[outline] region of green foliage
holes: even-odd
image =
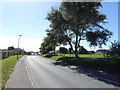
[[[87,41],[90,42],[91,47],[93,44],[93,46],[97,46],[101,47],[103,43],[105,45],[107,44],[105,43],[109,40],[107,39],[110,38],[112,34],[112,33],[107,30],[102,30],[104,31],[96,31],[94,32],[90,31],[86,33]],[[94,39],[93,37],[94,35]]]
[[[46,18],[49,22],[50,20],[50,26],[51,30],[48,31],[51,32],[46,35],[48,35],[47,38],[53,37],[54,38],[47,40],[49,41],[51,40],[50,44],[51,43],[58,43],[54,45],[63,44],[65,44],[63,45],[69,44],[72,52],[78,57],[78,48],[80,47],[81,41],[82,40],[87,40],[90,44],[91,46],[95,46],[99,45],[101,48],[102,44],[106,44],[106,43],[112,34],[111,32],[105,29],[102,25],[106,23],[106,15],[100,13],[98,10],[101,6],[101,3],[99,2],[79,2],[62,2],[59,9],[54,9],[53,7],[50,13],[49,12]],[[95,38],[92,37],[95,36]]]
[[[0,61],[0,64],[2,64],[2,69],[1,67],[2,71],[1,69],[2,73],[1,71],[0,74],[2,74],[2,88],[4,88],[6,84],[8,79],[9,79],[11,72],[12,74],[13,69],[16,64],[18,60],[17,61],[17,56],[11,56],[7,58]],[[21,56],[23,55],[19,55],[19,58],[23,57]]]
[[[120,42],[116,42],[112,43],[112,44],[110,48],[110,51],[108,53],[109,56],[115,60],[118,60],[120,63]]]
[[[40,49],[39,47],[41,53],[44,54],[48,53],[53,50],[53,46],[49,45],[44,41],[41,45]]]
[[[116,63],[118,62],[113,62],[110,58],[110,60],[105,59],[107,58],[81,58],[67,57],[63,57],[61,58],[60,58],[56,61],[60,61],[66,63],[70,65],[82,66],[86,67],[91,68],[105,72],[114,73],[115,74],[119,74],[120,76],[119,66],[120,64]]]
[[[12,46],[8,47],[8,50],[13,50],[14,48],[15,47]]]
[[[41,45],[40,49],[39,47],[41,53],[44,54],[46,54],[45,44],[44,41]]]
[[[104,58],[104,55],[94,54],[89,55],[91,54],[79,54],[78,55],[82,57],[80,58],[94,58],[92,59],[97,58]],[[72,55],[68,54],[63,55],[66,57],[74,57],[75,59],[75,54],[70,54]],[[46,57],[50,54],[43,54],[39,56],[41,56]],[[57,54],[59,55],[55,55],[55,57],[60,57],[58,56],[64,57],[60,55],[62,54]],[[53,54],[52,57],[54,56]]]
[[[67,54],[68,52],[67,48],[63,47],[60,47],[59,50],[59,52],[63,54]]]

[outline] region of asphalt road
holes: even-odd
[[[88,76],[84,74],[80,74],[76,72],[73,70],[72,70],[66,66],[56,65],[54,63],[55,61],[50,60],[42,58],[43,57],[33,56],[27,56],[24,60],[25,66],[27,70],[30,80],[31,84],[33,88],[112,88],[116,87],[111,84],[108,84],[99,80],[96,79]]]

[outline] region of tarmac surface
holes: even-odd
[[[120,78],[116,76],[112,77],[110,76],[112,75],[105,75],[105,73],[98,72],[98,71],[85,68],[81,67],[77,68],[76,66],[71,66],[63,64],[63,63],[48,59],[42,57],[34,56],[23,56],[17,63],[14,69],[14,71],[11,75],[9,80],[8,81],[6,85],[6,88],[114,88],[119,87],[119,82],[112,81],[107,78],[108,76],[115,79],[116,80]]]

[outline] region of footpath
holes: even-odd
[[[13,72],[10,77],[10,78],[7,83],[5,87],[6,88],[32,88],[32,86],[29,78],[28,75],[24,62],[24,59],[27,57],[25,56],[24,56],[20,59],[19,60],[16,65]]]

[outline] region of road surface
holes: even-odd
[[[111,84],[108,84],[104,82],[98,80],[94,78],[88,76],[84,74],[81,74],[77,73],[73,70],[72,70],[66,66],[67,67],[64,67],[60,65],[55,65],[54,62],[56,62],[48,59],[45,59],[41,57],[35,56],[26,56],[24,59],[25,66],[27,70],[30,80],[31,84],[33,88],[112,88],[116,87]]]

